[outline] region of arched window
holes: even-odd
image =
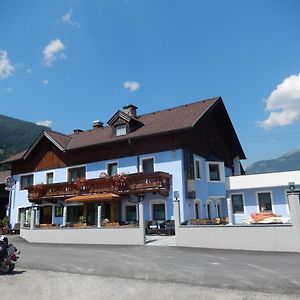
[[[194,203],[194,215],[195,219],[199,219],[202,218],[201,207],[201,201],[199,200],[195,200]]]
[[[207,209],[207,218],[210,219],[212,218],[212,201],[210,200],[207,201],[207,207],[206,205]]]
[[[222,204],[221,200],[217,200],[216,206],[217,216],[219,218],[223,217],[223,213]]]

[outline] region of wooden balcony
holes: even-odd
[[[152,173],[137,173],[125,175],[117,175],[112,177],[108,177],[93,179],[80,179],[75,182],[67,182],[51,184],[41,184],[30,186],[28,188],[28,198],[30,202],[40,202],[43,200],[52,200],[61,198],[62,199],[79,195],[89,195],[105,193],[113,193],[118,195],[141,194],[149,192],[157,192],[167,197],[169,195],[170,183],[170,174],[162,172],[156,172]]]

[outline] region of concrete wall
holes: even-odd
[[[176,232],[176,246],[205,248],[226,249],[254,250],[263,251],[275,251],[300,252],[300,208],[298,195],[294,194],[289,194],[289,202],[291,213],[292,225],[258,225],[236,226],[231,226],[227,225],[223,226],[216,225],[212,226],[199,226],[195,227],[189,226],[180,226],[179,206],[178,202],[174,202],[174,209]]]
[[[121,245],[144,245],[144,235],[140,228],[106,228],[98,228],[90,229],[92,228],[80,229],[75,228],[45,229],[33,229],[33,230],[21,228],[20,236],[29,242],[38,243],[53,243],[76,244],[98,244]]]
[[[32,221],[30,228],[21,228],[20,232],[20,236],[29,242],[36,243],[48,243],[71,244],[93,244],[126,245],[144,245],[145,241],[145,227],[144,218],[139,218],[139,227],[134,228],[126,227],[108,228],[104,227],[94,228],[70,228],[46,229],[34,228],[34,224]],[[139,203],[138,207],[140,216],[144,216],[144,207],[143,203]],[[34,214],[32,220],[34,219]]]

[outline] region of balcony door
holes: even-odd
[[[41,207],[40,208],[40,224],[52,224],[52,206],[43,206]]]

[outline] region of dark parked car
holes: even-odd
[[[146,234],[157,234],[174,235],[175,233],[175,224],[174,220],[167,220],[163,221],[149,221],[147,226],[146,229]]]
[[[160,224],[160,230],[161,234],[172,235],[176,234],[175,233],[175,221],[173,220],[168,220],[164,221],[164,222]]]

